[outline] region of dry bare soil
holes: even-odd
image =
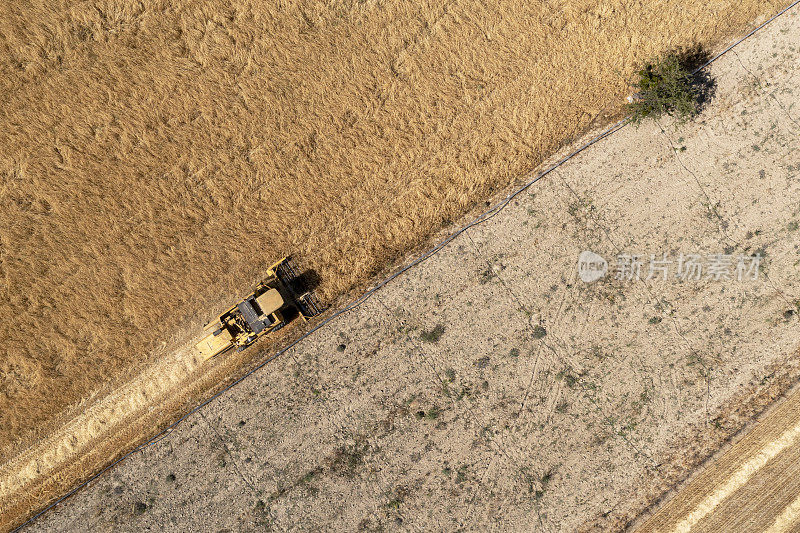
[[[33,524],[32,530],[196,531],[321,530],[481,530],[560,531],[621,529],[701,463],[798,378],[800,207],[800,169],[797,66],[800,55],[800,12],[797,8],[714,64],[718,96],[699,118],[678,131],[668,122],[623,129],[549,175],[484,224],[469,229],[438,254],[379,291],[360,308],[343,315],[187,419],[163,439],[125,461]],[[590,285],[578,280],[576,264],[582,250],[592,250],[613,262],[619,253],[661,254],[762,254],[764,261],[758,280],[617,280],[612,275]]]

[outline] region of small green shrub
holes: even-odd
[[[355,443],[340,447],[334,453],[332,457],[328,459],[328,466],[332,472],[345,477],[355,477],[359,466],[363,463],[364,457],[370,449],[370,445],[362,439],[358,439]]]
[[[695,85],[692,74],[686,66],[684,61],[675,53],[669,53],[648,64],[638,72],[637,93],[627,107],[634,123],[638,124],[647,118],[658,118],[666,114],[675,118],[680,125],[698,114],[699,108],[700,91]]]
[[[434,343],[438,342],[445,330],[445,327],[441,324],[437,324],[433,329],[421,332],[420,337],[425,342]]]
[[[429,420],[434,420],[438,417],[440,412],[438,408],[439,407],[433,406],[426,412],[425,413],[425,418]]]
[[[400,508],[401,501],[398,499],[392,499],[387,502],[386,507],[390,509],[394,509],[396,510]]]

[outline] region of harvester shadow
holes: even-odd
[[[302,295],[309,293],[313,296],[314,291],[320,286],[321,278],[317,271],[313,269],[308,269],[299,274],[289,282],[291,290],[297,295]],[[291,322],[300,316],[299,308],[295,306],[289,306],[283,312],[287,322]]]

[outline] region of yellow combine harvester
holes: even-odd
[[[206,325],[204,329],[209,334],[195,346],[205,361],[234,347],[240,351],[254,343],[259,337],[283,327],[288,317],[296,311],[304,321],[318,314],[320,309],[312,294],[304,289],[298,291],[299,278],[290,258],[286,257],[270,267],[265,278],[259,283],[251,294],[219,316],[217,320]]]

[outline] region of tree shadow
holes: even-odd
[[[711,75],[708,68],[700,68],[705,66],[711,58],[710,53],[704,48],[698,44],[692,47],[682,50],[676,54],[682,67],[691,73],[690,79],[691,89],[696,96],[697,110],[698,113],[702,112],[708,103],[716,96],[717,82]]]

